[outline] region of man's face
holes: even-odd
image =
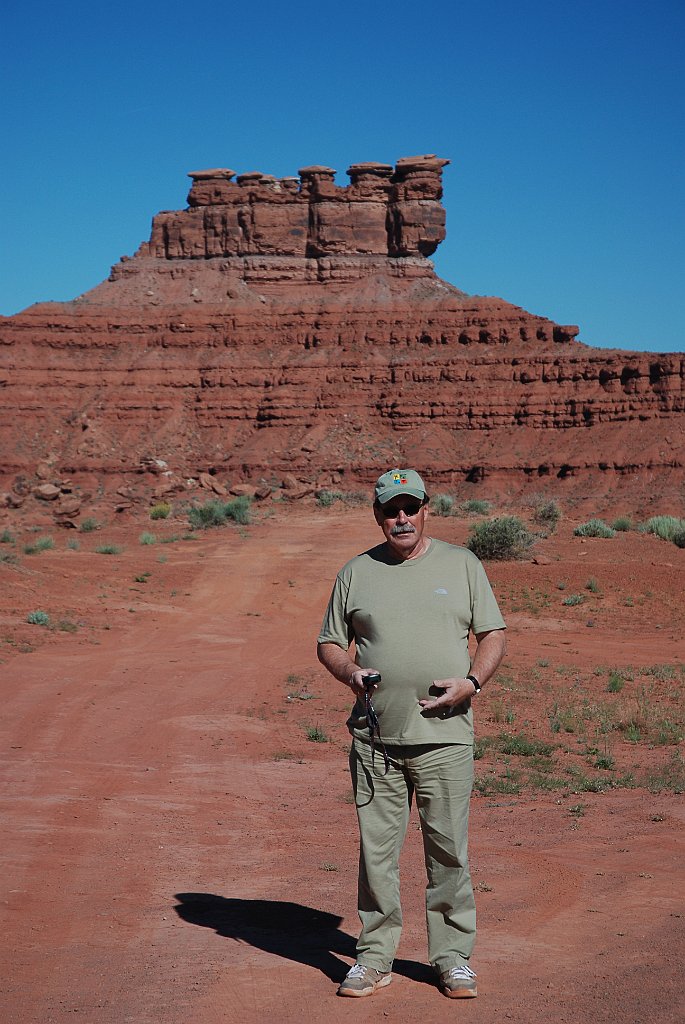
[[[410,495],[399,495],[384,505],[374,505],[374,514],[377,522],[382,530],[388,545],[395,556],[401,560],[419,556],[424,550],[422,538],[428,511],[428,506]]]

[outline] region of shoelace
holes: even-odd
[[[449,978],[468,980],[474,979],[477,977],[467,964],[460,966],[456,966],[449,970],[448,974]]]
[[[360,964],[355,964],[349,971],[347,975],[348,978],[352,978],[363,977],[365,974],[367,969],[364,965]]]

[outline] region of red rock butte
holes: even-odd
[[[681,493],[685,442],[684,356],[592,349],[577,341],[578,327],[560,325],[496,298],[472,297],[438,278],[429,257],[446,235],[441,171],[449,161],[425,154],[396,162],[352,164],[347,187],[336,186],[333,168],[306,166],[293,178],[219,168],[193,172],[186,210],[160,212],[153,218],[151,236],[132,257],[123,257],[105,282],[71,302],[39,304],[0,322],[1,447],[0,488],[33,473],[39,464],[55,467],[55,474],[120,479],[164,460],[179,479],[208,471],[246,482],[273,481],[287,474],[305,486],[364,486],[386,467],[408,463],[422,468],[438,491],[468,482],[513,495],[532,485],[564,494],[622,491],[671,497]]]

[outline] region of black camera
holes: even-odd
[[[366,674],[363,678],[363,684],[365,688],[369,688],[380,683],[381,679],[381,673],[376,672]]]

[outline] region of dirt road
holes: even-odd
[[[86,1021],[101,1024],[212,1024],[420,1020],[428,1024],[456,1017],[473,1022],[674,1022],[683,1020],[683,924],[682,795],[628,788],[578,795],[554,791],[473,795],[471,848],[479,911],[479,999],[452,1003],[440,995],[425,964],[422,851],[416,819],[412,820],[403,858],[405,929],[393,985],[368,1000],[336,999],[335,986],[355,956],[356,829],[345,764],[347,692],[325,677],[312,650],[333,573],[345,559],[375,540],[365,509],[342,516],[322,511],[266,521],[242,537],[234,530],[209,535],[196,545],[171,545],[165,570],[170,587],[128,615],[121,594],[112,627],[87,644],[74,638],[0,663],[3,836],[1,858],[3,886],[2,1020],[16,1024]],[[550,659],[558,641],[602,646],[596,630],[540,625]],[[525,628],[513,646],[512,665],[529,665],[541,633]],[[664,661],[677,658],[677,630],[645,633]],[[618,652],[631,640],[629,621],[604,634],[603,646]],[[484,723],[503,691],[494,686],[479,712]],[[517,577],[512,567],[492,570],[501,588]],[[548,692],[528,714],[545,716]],[[325,732],[329,742],[311,742],[306,730]]]

